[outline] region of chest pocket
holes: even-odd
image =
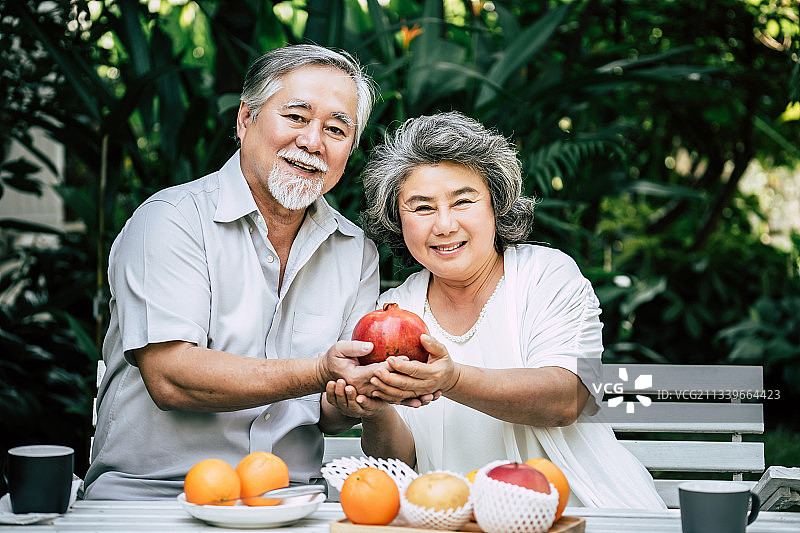
[[[339,338],[342,326],[342,316],[313,314],[301,312],[295,312],[292,326],[291,357],[315,357],[321,352],[327,351]]]

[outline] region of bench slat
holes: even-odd
[[[624,412],[625,406],[608,407],[607,402],[603,402],[603,413],[615,431],[636,432],[732,433],[760,434],[764,432],[763,404],[741,403],[703,403],[653,402],[648,406],[636,405],[633,413]]]
[[[603,364],[603,383],[621,383],[624,393],[654,394],[659,390],[673,391],[763,391],[763,368],[759,366],[721,365],[709,365],[633,364],[629,365],[619,364]],[[636,377],[647,374],[652,375],[652,387],[643,391],[634,388]],[[628,372],[628,381],[620,380],[619,368],[625,368]]]
[[[654,402],[645,408],[638,405],[633,414],[626,413],[620,416],[611,416],[610,410],[621,408],[607,408],[607,402],[603,401],[603,412],[615,432],[653,432],[762,434],[764,430],[763,404],[747,403],[694,403],[672,402]],[[357,424],[353,429],[361,429],[361,424]]]
[[[761,472],[765,469],[764,458],[764,444],[759,442],[716,442],[694,441],[651,441],[621,440],[620,442],[650,470],[694,472]]]
[[[360,442],[360,438],[356,437],[326,437],[324,439],[324,445],[323,464],[341,457],[361,457],[365,456],[361,448]]]
[[[96,388],[99,388],[103,378],[106,370],[106,366],[103,360],[98,360],[97,364],[96,381]]]

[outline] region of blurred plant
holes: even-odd
[[[765,374],[771,375],[778,374],[782,382],[796,390],[800,390],[800,328],[800,296],[786,296],[782,298],[763,297],[756,301],[749,311],[749,317],[719,332],[719,336],[731,349],[726,361],[732,364],[750,364],[763,365]]]
[[[4,355],[0,359],[0,449],[4,450],[14,445],[45,442],[66,444],[76,448],[76,467],[79,472],[85,467],[89,428],[86,415],[91,412],[92,391],[87,376],[92,376],[99,354],[91,334],[91,323],[80,319],[87,302],[81,288],[91,281],[92,272],[74,268],[87,262],[80,248],[66,235],[64,245],[53,248],[22,247],[6,235],[0,242],[0,351]]]

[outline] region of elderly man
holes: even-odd
[[[98,391],[98,421],[91,465],[86,475],[84,496],[88,499],[171,499],[182,491],[184,475],[197,461],[214,456],[235,465],[248,453],[261,450],[275,453],[287,463],[293,483],[319,479],[323,446],[322,432],[338,432],[353,425],[320,396],[329,380],[343,379],[366,392],[374,370],[359,366],[355,358],[371,350],[371,344],[347,341],[359,317],[374,309],[379,289],[378,250],[359,228],[330,207],[322,196],[337,183],[368,119],[374,99],[372,84],[351,56],[308,44],[275,49],[256,60],[246,76],[236,123],[240,148],[217,173],[157,193],[137,209],[111,247],[109,269],[111,321],[102,352],[108,369]]]

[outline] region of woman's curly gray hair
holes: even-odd
[[[415,263],[404,242],[399,212],[398,196],[400,188],[407,177],[418,167],[446,162],[462,165],[476,172],[484,178],[490,193],[495,219],[495,248],[500,254],[509,246],[523,242],[528,238],[533,226],[535,200],[521,195],[522,185],[521,165],[515,148],[504,136],[488,129],[479,122],[458,112],[448,112],[406,120],[393,134],[387,134],[385,142],[374,150],[363,174],[363,181],[367,207],[361,214],[361,224],[367,235],[379,244],[387,244],[395,255],[401,258],[407,266]]]

